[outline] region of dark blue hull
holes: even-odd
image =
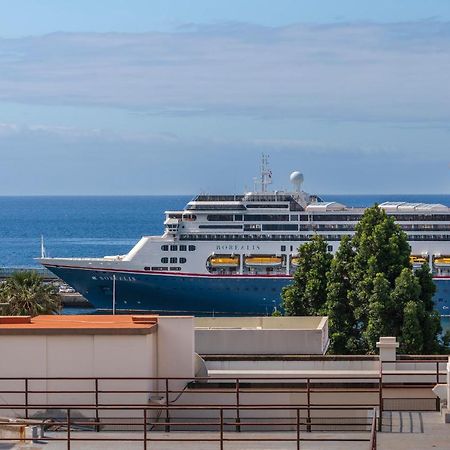
[[[111,310],[113,301],[113,275],[115,275],[116,303],[116,310],[142,310],[158,313],[216,314],[261,315],[271,314],[275,308],[280,309],[282,288],[290,282],[290,277],[258,276],[209,276],[181,274],[130,272],[121,272],[48,266],[49,269],[83,295],[94,306],[99,309]],[[441,315],[450,315],[450,278],[435,278],[437,289],[435,296],[436,308]]]
[[[275,308],[279,308],[281,300],[280,294],[282,287],[289,283],[289,277],[243,277],[239,276],[225,277],[174,275],[155,273],[121,272],[102,271],[70,268],[54,267],[48,266],[50,270],[78,291],[94,306],[99,309],[112,309],[113,295],[113,274],[115,274],[116,304],[116,310],[144,310],[159,313],[173,313],[263,315],[272,313]]]

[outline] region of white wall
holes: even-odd
[[[62,377],[156,377],[156,334],[147,335],[60,335],[34,336],[4,335],[0,336],[0,377],[41,377],[45,378]],[[29,395],[29,402],[36,405],[55,404],[65,405],[76,404],[94,404],[95,394],[79,393],[62,394],[56,393],[42,394],[38,393]],[[95,385],[93,380],[29,380],[29,390],[85,390],[89,391],[94,390]],[[99,381],[99,390],[153,390],[153,382],[146,380],[129,381],[115,380]],[[99,402],[104,404],[121,403],[147,404],[149,394],[105,394],[99,394]],[[23,404],[24,394],[0,394],[0,404]],[[15,389],[20,390],[24,389],[24,383],[20,381],[1,382],[0,390]]]

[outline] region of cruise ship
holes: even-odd
[[[364,208],[348,207],[340,203],[323,201],[319,196],[302,191],[303,175],[299,172],[293,172],[290,177],[293,186],[290,192],[269,190],[272,174],[268,167],[267,157],[263,156],[261,171],[253,191],[240,195],[198,195],[181,211],[165,211],[165,230],[162,236],[143,236],[127,254],[97,258],[39,258],[41,263],[90,301],[96,308],[108,310],[142,310],[160,313],[177,313],[231,315],[251,315],[270,314],[280,306],[282,288],[288,284],[300,261],[297,254],[298,248],[315,234],[323,235],[330,253],[335,253],[343,235],[353,235],[357,223],[364,212]],[[427,262],[432,269],[436,285],[435,304],[441,315],[450,315],[450,208],[441,204],[386,202],[378,205],[393,217],[407,234],[411,249],[411,264],[416,268]]]

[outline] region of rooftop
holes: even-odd
[[[152,315],[41,315],[36,317],[24,316],[0,316],[0,335],[11,334],[107,334],[150,334],[155,330],[158,320],[158,316]]]
[[[294,317],[195,317],[195,329],[217,329],[262,330],[321,330],[325,325],[327,321],[327,317],[315,316],[298,316]]]

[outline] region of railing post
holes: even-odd
[[[297,441],[296,439],[297,444],[296,446],[297,450],[300,450],[300,411],[298,407],[296,410],[296,423]]]
[[[165,429],[166,432],[170,432],[170,426],[169,421],[170,423],[169,406],[169,380],[167,377],[165,380],[165,385],[166,407],[165,420],[166,424]]]
[[[439,361],[436,361],[436,384],[439,384],[440,379],[439,368]],[[436,412],[439,412],[440,410],[440,398],[437,396],[436,395],[435,408]]]
[[[147,450],[147,410],[145,407],[143,410],[143,436],[144,450]]]
[[[67,450],[70,450],[71,448],[71,410],[69,409],[67,409]]]
[[[379,385],[379,410],[378,427],[378,431],[382,432],[382,427],[383,407],[383,388],[382,375],[380,372]]]
[[[236,378],[236,424],[236,431],[239,432],[241,431],[240,420],[240,382],[239,378]]]
[[[96,431],[99,432],[100,430],[99,417],[99,413],[98,409],[99,405],[99,389],[98,378],[95,378],[95,404],[96,408],[95,411]]]
[[[224,421],[223,412],[223,408],[220,408],[220,450],[223,450],[224,444],[224,439],[223,441],[224,435]]]
[[[307,432],[311,432],[311,409],[310,411],[311,401],[310,382],[310,378],[307,378]]]
[[[28,378],[26,378],[24,379],[25,387],[25,393],[24,391],[25,399],[25,418],[28,419],[29,417],[29,412],[28,408],[29,404],[29,392],[28,394],[29,388],[29,382]]]

